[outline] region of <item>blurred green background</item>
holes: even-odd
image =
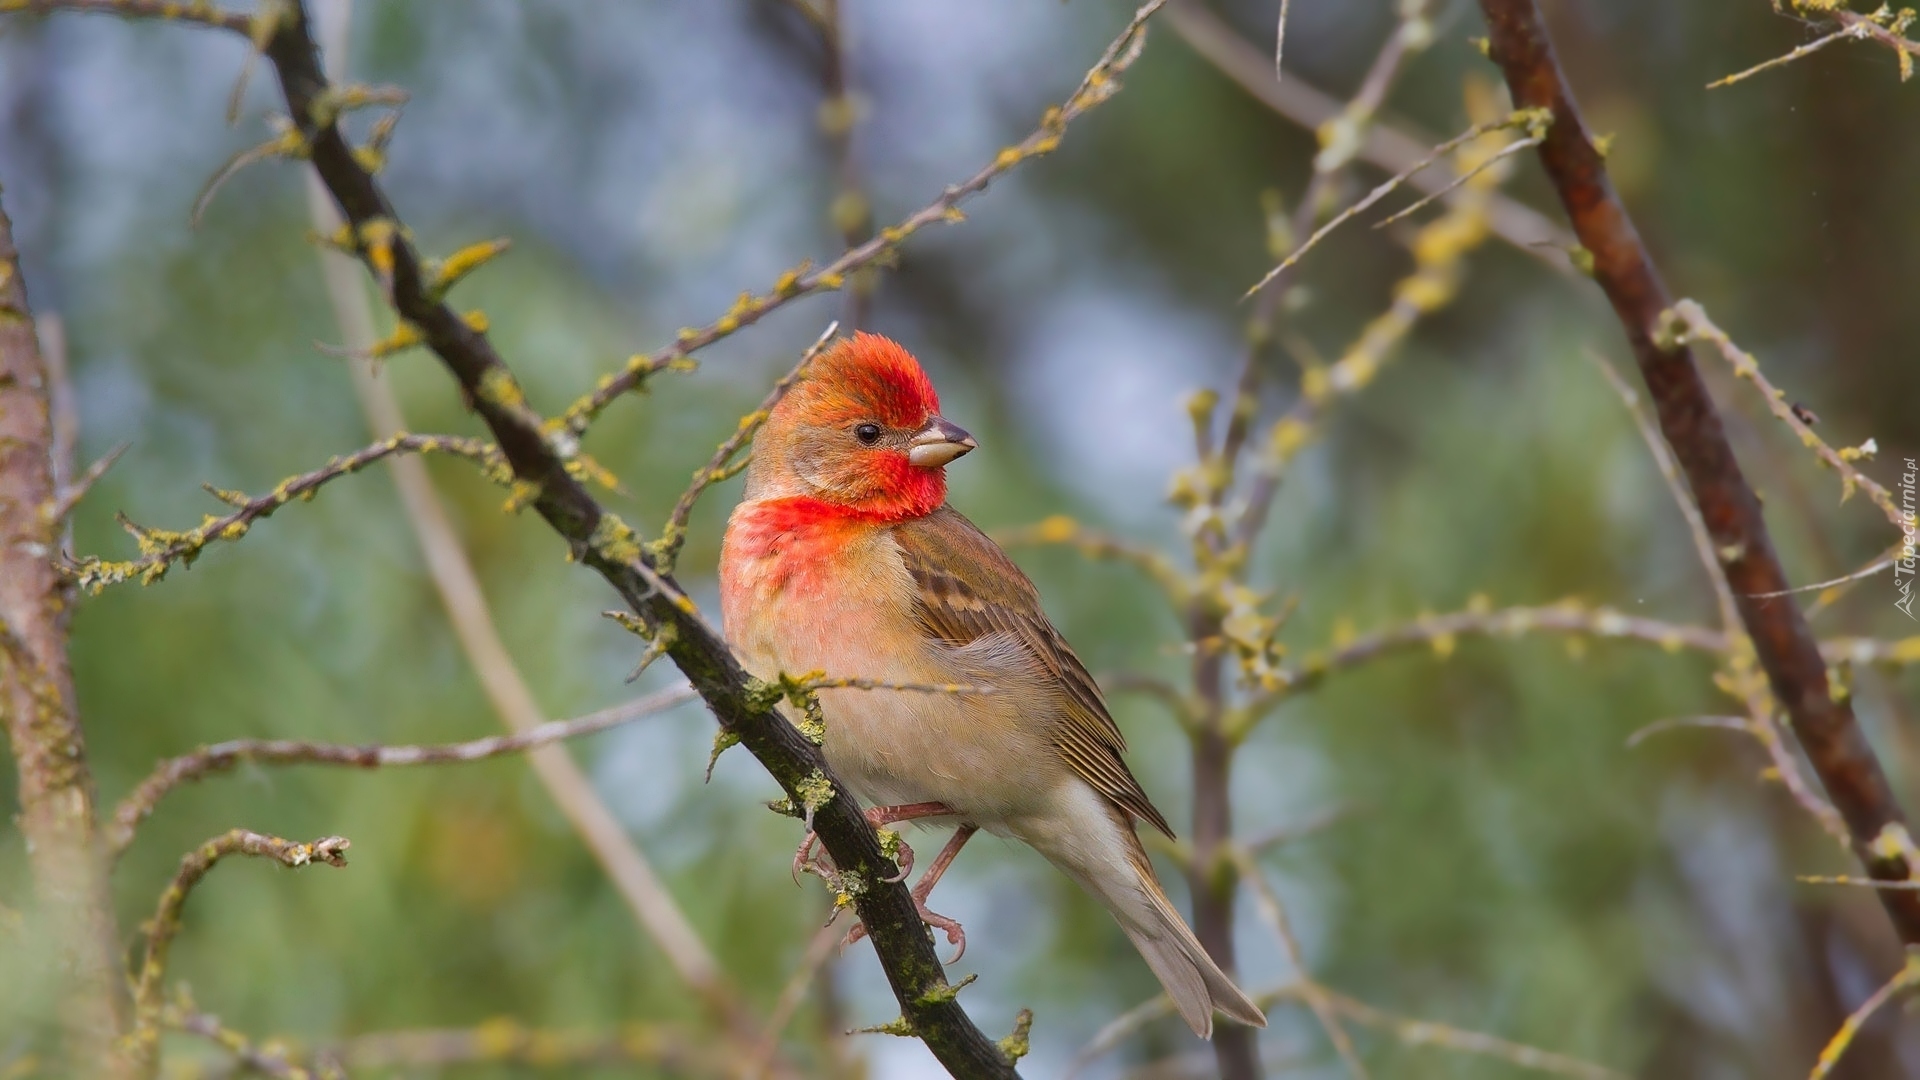
[[[1250,834],[1348,807],[1338,824],[1265,857],[1322,981],[1382,1008],[1500,1035],[1652,1078],[1801,1076],[1842,1017],[1898,967],[1898,948],[1870,895],[1795,884],[1793,874],[1846,872],[1847,861],[1761,772],[1758,746],[1726,731],[1680,731],[1628,750],[1626,735],[1656,719],[1725,710],[1705,659],[1629,642],[1465,640],[1445,662],[1423,650],[1356,670],[1287,706],[1252,737],[1234,776],[1238,828]],[[353,70],[413,93],[392,146],[388,190],[429,251],[508,234],[515,249],[460,288],[541,408],[556,409],[632,352],[651,350],[801,259],[835,254],[832,165],[817,127],[819,51],[791,8],[766,0],[663,3],[361,0],[354,15]],[[112,516],[179,528],[218,508],[199,483],[257,492],[368,441],[342,364],[313,346],[335,340],[296,167],[251,168],[223,190],[197,232],[186,224],[196,190],[230,153],[265,138],[272,80],[256,70],[236,127],[221,119],[245,46],[207,31],[68,17],[0,23],[0,171],[36,309],[64,319],[82,419],[81,458],[132,446],[78,513],[75,548],[123,558],[133,547]],[[1179,549],[1176,514],[1159,495],[1192,452],[1183,394],[1231,384],[1242,354],[1240,293],[1268,267],[1261,192],[1299,197],[1314,139],[1265,110],[1160,27],[1119,97],[967,208],[969,223],[921,235],[880,283],[871,325],[913,348],[982,449],[952,469],[952,503],[988,529],[1065,513],[1147,543]],[[228,827],[354,840],[350,869],[291,872],[254,860],[223,866],[193,895],[172,968],[206,1008],[242,1030],[317,1043],[392,1029],[471,1026],[499,1015],[566,1030],[708,1022],[519,759],[418,770],[246,769],[178,792],[143,829],[114,879],[128,939],[186,848]],[[1868,473],[1889,484],[1919,445],[1920,89],[1899,84],[1890,52],[1850,43],[1726,90],[1704,85],[1813,37],[1763,1],[1555,0],[1545,5],[1594,129],[1615,132],[1614,175],[1676,294],[1699,298],[1839,446],[1878,439]],[[1582,353],[1625,354],[1598,290],[1490,241],[1452,306],[1423,323],[1374,387],[1337,410],[1291,474],[1256,562],[1256,581],[1299,600],[1285,640],[1318,647],[1344,618],[1364,630],[1491,596],[1498,605],[1582,600],[1682,622],[1711,622],[1712,600],[1677,513],[1625,411]],[[152,587],[121,586],[82,606],[73,657],[99,788],[111,802],[163,757],[230,736],[407,743],[473,739],[499,727],[453,637],[382,469],[334,486]],[[1105,1],[844,2],[861,115],[857,160],[880,222],[898,219],[1014,141],[1073,86],[1128,13]],[[819,884],[788,882],[796,825],[763,809],[775,785],[740,751],[699,783],[714,725],[695,704],[571,747],[756,1010],[768,1009],[826,910]],[[943,884],[936,907],[968,925],[968,1009],[990,1032],[1035,1009],[1031,1077],[1055,1076],[1095,1030],[1157,989],[1112,923],[1031,852],[978,841]],[[433,462],[508,643],[551,717],[620,702],[638,643],[598,614],[613,598],[533,517],[500,514],[500,494],[457,463]],[[627,485],[609,504],[630,520],[658,524],[692,470],[842,305],[830,296],[792,305],[607,413],[587,444]],[[1713,358],[1702,357],[1793,577],[1821,581],[1864,565],[1894,538],[1865,500],[1849,501]],[[1054,617],[1094,672],[1184,675],[1177,623],[1133,573],[1057,550],[1020,550]],[[1309,258],[1287,329],[1331,357],[1382,307],[1411,260],[1390,233],[1352,227]],[[1395,22],[1388,1],[1294,0],[1286,56],[1295,76],[1345,98]],[[1462,82],[1498,78],[1467,39],[1481,32],[1473,4],[1441,3],[1435,45],[1406,70],[1386,114],[1439,135],[1465,127]],[[1860,673],[1855,705],[1909,807],[1920,803],[1914,672]],[[1144,785],[1179,829],[1191,811],[1185,742],[1157,705],[1122,694],[1113,703]],[[791,1029],[801,1061],[820,1029],[883,1023],[896,1011],[866,944],[837,963],[831,1016],[817,991]],[[386,365],[416,431],[477,430],[431,357],[409,353]],[[1511,1076],[1515,1068],[1358,1032],[1379,1077]],[[1262,1042],[1271,1075],[1341,1075],[1311,1017],[1283,1006]],[[1840,1076],[1920,1075],[1920,1039],[1893,1011],[1868,1028]],[[1882,574],[1818,617],[1823,634],[1912,635]],[[717,542],[739,481],[713,491],[696,515],[683,578],[712,611]],[[878,1078],[939,1075],[919,1043],[859,1035],[844,1048]],[[43,1005],[31,987],[0,976],[0,1064],[30,1044]],[[1242,902],[1242,981],[1263,989],[1291,978],[1279,948]],[[1199,1046],[1166,1020],[1093,1067],[1099,1077]],[[0,902],[26,895],[19,833],[0,827]],[[1265,51],[1274,3],[1215,6]],[[1524,158],[1509,193],[1559,218],[1535,164]],[[1291,399],[1293,372],[1268,379],[1269,408]]]

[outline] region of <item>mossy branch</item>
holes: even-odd
[[[170,946],[181,928],[183,908],[194,887],[223,859],[236,854],[271,859],[293,869],[319,863],[343,868],[350,841],[336,835],[309,842],[297,842],[236,828],[208,841],[184,856],[174,878],[162,893],[153,917],[147,928],[142,962],[134,983],[135,1028],[129,1037],[131,1055],[144,1075],[151,1076],[157,1067],[158,1041],[163,1019],[162,987]]]
[[[216,542],[234,542],[244,537],[254,523],[269,516],[292,501],[310,499],[329,482],[354,473],[382,459],[398,453],[442,453],[477,462],[495,479],[508,479],[504,459],[495,447],[479,439],[440,435],[395,435],[354,453],[332,459],[323,467],[285,479],[266,494],[253,496],[208,486],[209,493],[237,509],[223,516],[207,515],[200,526],[181,531],[141,527],[122,515],[118,520],[139,544],[141,557],[128,561],[109,561],[90,556],[77,560],[68,570],[77,585],[96,594],[111,585],[134,579],[149,585],[161,579],[176,564],[190,566],[206,547]]]
[[[347,745],[288,740],[239,739],[208,745],[162,762],[118,804],[104,837],[109,856],[117,857],[129,845],[139,824],[152,814],[160,800],[179,786],[230,770],[243,763],[266,765],[332,765],[364,769],[473,762],[527,751],[566,740],[588,736],[653,715],[694,698],[692,689],[678,686],[574,719],[549,721],[524,732],[440,745]]]

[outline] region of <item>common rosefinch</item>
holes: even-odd
[[[730,518],[720,567],[725,633],[747,669],[762,678],[816,671],[888,682],[981,685],[991,693],[925,693],[847,688],[821,690],[827,762],[870,808],[875,824],[921,817],[955,823],[959,830],[913,892],[924,918],[964,949],[961,927],[925,908],[932,884],[978,828],[1029,844],[1110,910],[1197,1035],[1211,1036],[1214,1012],[1264,1028],[1265,1016],[1208,956],[1160,888],[1134,828],[1135,818],[1172,833],[1122,759],[1125,742],[1092,678],[1043,612],[1036,588],[995,543],[946,503],[945,465],[977,446],[967,433],[940,416],[936,392],[915,358],[891,339],[860,333],[828,350],[778,405],[756,437],[743,500]]]

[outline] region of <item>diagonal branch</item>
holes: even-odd
[[[1554,118],[1540,156],[1633,349],[1666,440],[1687,477],[1760,662],[1807,755],[1852,836],[1855,851],[1875,879],[1904,880],[1911,876],[1908,862],[1895,845],[1874,843],[1884,835],[1905,835],[1905,816],[1847,701],[1831,694],[1825,662],[1802,613],[1791,598],[1759,598],[1789,588],[1753,491],[1742,474],[1709,393],[1687,347],[1657,330],[1672,302],[1607,175],[1603,161],[1579,115],[1534,0],[1480,0],[1490,31],[1491,57],[1504,71],[1517,108],[1551,108]],[[1880,896],[1901,941],[1920,944],[1920,894],[1888,891]]]
[[[488,737],[459,743],[421,746],[332,744],[290,740],[237,739],[201,747],[189,753],[165,760],[118,803],[104,840],[110,855],[117,856],[128,847],[139,824],[152,814],[161,799],[181,785],[227,771],[244,762],[268,765],[320,764],[369,769],[373,768],[471,762],[518,753],[601,732],[663,711],[695,697],[688,687],[676,687],[570,720],[551,721],[515,734]]]
[[[670,578],[649,565],[635,531],[603,508],[569,471],[567,462],[578,453],[577,439],[535,411],[486,336],[431,292],[418,255],[385,195],[328,116],[314,110],[328,90],[303,7],[296,4],[266,49],[314,167],[345,217],[363,258],[382,282],[398,315],[413,326],[456,379],[476,413],[492,432],[517,479],[532,492],[531,506],[568,544],[573,554],[604,577],[648,625],[673,632],[669,654],[705,699],[725,730],[758,758],[794,801],[811,807],[816,831],[838,867],[862,886],[855,900],[900,1004],[904,1023],[956,1077],[1007,1077],[1015,1075],[1011,1061],[961,1010],[905,886],[883,880],[898,873],[871,826],[827,769],[816,747],[774,710],[779,697],[749,677],[720,637]],[[1157,0],[1139,10],[1068,105],[1051,118],[1054,127],[1113,92],[1112,75],[1138,54],[1146,18],[1159,6]],[[1000,157],[1017,159],[1051,149],[1051,134],[1044,141],[1007,149]]]
[[[121,525],[138,541],[142,557],[120,563],[87,556],[69,568],[76,584],[96,594],[110,585],[137,578],[144,585],[160,580],[175,563],[190,566],[207,546],[217,541],[235,542],[245,536],[255,522],[268,517],[291,501],[311,499],[328,482],[353,474],[375,462],[401,453],[445,453],[477,462],[490,471],[502,465],[497,449],[481,440],[453,436],[400,434],[386,438],[364,449],[329,461],[326,465],[281,482],[265,495],[254,496],[208,487],[210,494],[237,508],[226,516],[207,516],[200,526],[181,531],[146,528],[120,516]]]

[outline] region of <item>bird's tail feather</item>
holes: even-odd
[[[1120,926],[1160,981],[1179,1014],[1198,1036],[1210,1039],[1215,1011],[1238,1022],[1265,1028],[1264,1014],[1209,957],[1159,885],[1129,815],[1088,786],[1079,786],[1066,793],[1071,802],[1054,814],[1017,823],[1012,834],[1030,844],[1091,893],[1115,916]]]
[[[1211,1038],[1214,1011],[1244,1024],[1264,1028],[1268,1024],[1261,1010],[1208,955],[1160,887],[1136,838],[1132,845],[1131,869],[1138,875],[1138,895],[1146,902],[1111,906],[1123,930],[1165,988],[1177,1011],[1198,1036]]]

